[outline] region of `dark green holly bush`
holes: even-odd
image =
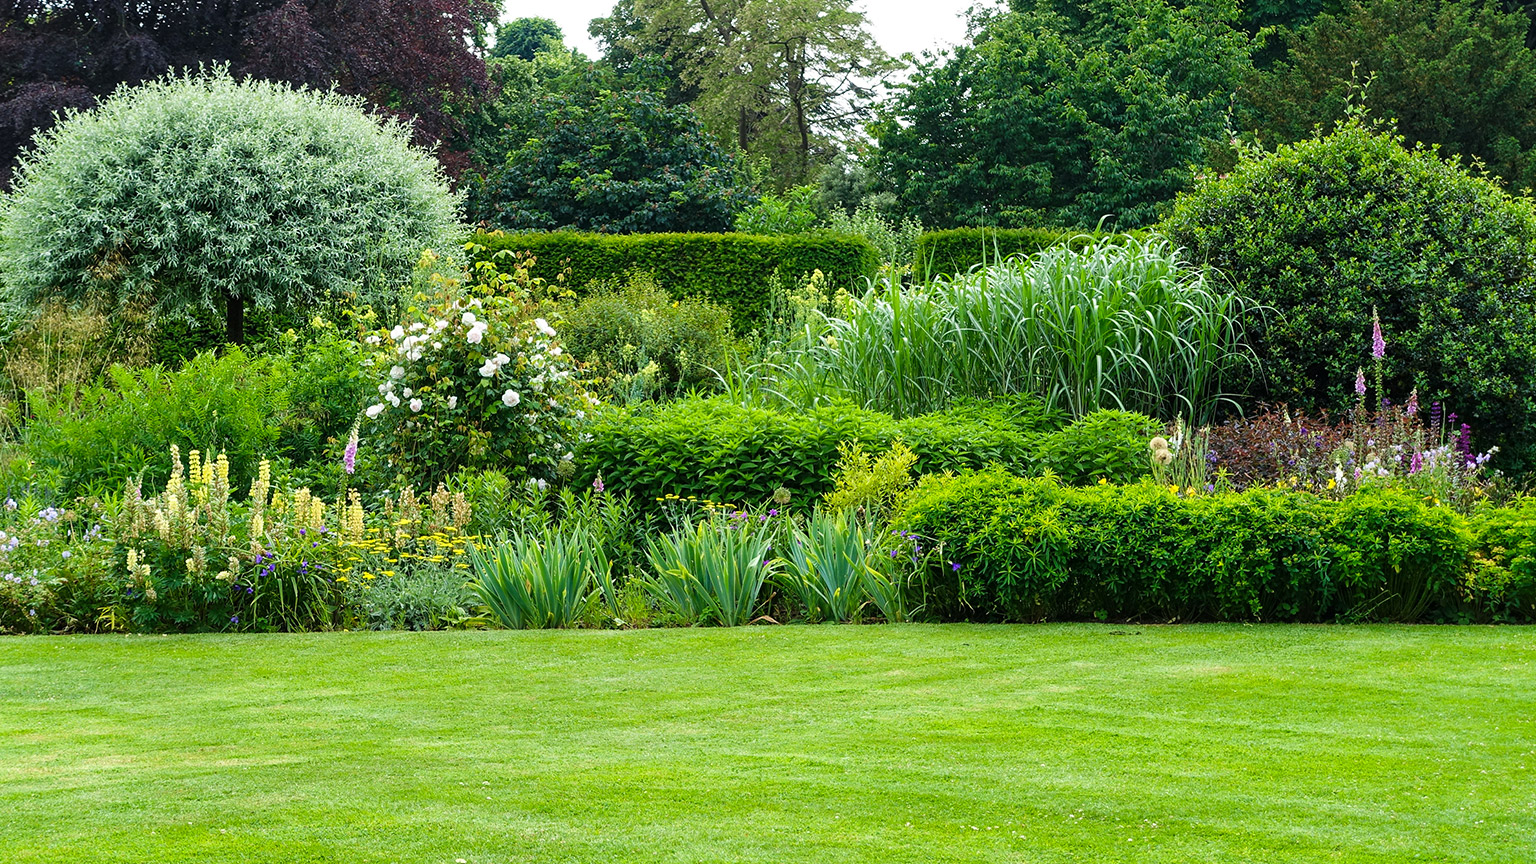
[[[927,609],[940,618],[1003,620],[1081,619],[1299,621],[1443,619],[1461,607],[1475,537],[1466,519],[1449,508],[1433,507],[1405,491],[1367,490],[1338,501],[1271,489],[1185,498],[1152,483],[1066,487],[1051,479],[1028,479],[994,470],[922,480],[896,518],[900,529],[918,534],[933,552]],[[1488,602],[1477,617],[1493,618],[1493,602]]]
[[[797,285],[818,269],[825,275],[829,288],[857,290],[879,270],[879,256],[872,243],[861,237],[831,234],[764,236],[737,234],[640,234],[619,236],[570,232],[508,234],[496,232],[476,235],[472,241],[484,247],[482,257],[488,259],[503,250],[531,253],[535,258],[530,274],[553,283],[564,275],[567,285],[579,290],[595,283],[622,281],[637,273],[649,274],[656,284],[675,298],[700,297],[726,307],[738,329],[745,331],[763,322],[776,290]]]
[[[1525,473],[1536,467],[1536,401],[1528,384],[1536,378],[1536,207],[1530,199],[1511,197],[1497,184],[1431,152],[1406,149],[1398,139],[1351,122],[1323,138],[1280,147],[1275,154],[1248,157],[1227,177],[1208,181],[1179,200],[1164,227],[1174,241],[1222,272],[1240,292],[1273,310],[1248,332],[1263,364],[1268,398],[1302,410],[1338,409],[1354,402],[1356,369],[1371,366],[1372,313],[1378,309],[1386,338],[1386,390],[1402,401],[1417,386],[1421,406],[1441,400],[1489,439],[1477,443],[1502,447],[1495,465],[1506,472]]]

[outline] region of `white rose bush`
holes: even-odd
[[[580,381],[578,364],[561,347],[557,331],[547,318],[553,305],[539,296],[541,286],[527,279],[522,267],[515,278],[483,263],[462,279],[433,273],[429,292],[417,294],[399,322],[365,337],[374,352],[367,362],[380,371],[376,399],[366,410],[372,441],[386,452],[394,472],[432,484],[463,468],[496,467],[511,479],[527,482],[554,479],[575,440],[573,426],[596,402]]]

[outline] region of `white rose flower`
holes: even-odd
[[[398,325],[390,331],[391,338],[397,341],[403,338],[405,332],[403,326]]]
[[[385,406],[382,404],[375,404],[368,407],[365,412],[368,418],[372,419],[375,418],[385,410]]]
[[[461,319],[463,326],[470,327],[475,325],[477,319],[473,312],[465,312]]]
[[[493,359],[498,367],[504,366],[510,361],[510,357],[503,353],[497,353]]]
[[[411,398],[414,394],[412,388],[403,388],[402,393],[402,397],[407,399]]]
[[[422,400],[418,398],[411,400],[409,404],[410,408],[413,413],[418,413],[422,410],[423,404]]]
[[[558,345],[550,349],[550,354],[553,356],[558,357],[562,355],[562,350]]]
[[[486,329],[483,324],[477,324],[470,329],[466,335],[466,341],[471,344],[479,344],[485,335]]]
[[[395,407],[399,407],[400,403],[400,398],[392,392],[385,395],[385,400]]]
[[[416,322],[411,324],[409,329],[413,332],[417,332],[424,329],[425,325],[420,322]]]
[[[493,359],[489,359],[478,370],[480,375],[485,378],[489,378],[495,376],[499,370],[499,366],[495,363]]]
[[[509,407],[514,407],[520,403],[521,399],[520,394],[515,391],[509,389],[502,394],[501,401]]]
[[[450,409],[456,409],[458,400],[456,395],[450,395],[447,400],[447,404]]]
[[[381,340],[377,333],[366,336],[365,342],[370,345],[380,345]]]
[[[406,370],[402,366],[396,365],[391,368],[389,375],[392,379],[399,380],[403,378]]]
[[[552,338],[556,336],[556,332],[548,323],[546,319],[542,318],[537,318],[534,323],[537,329],[546,336]]]

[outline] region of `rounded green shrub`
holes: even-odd
[[[1209,180],[1180,198],[1163,226],[1173,240],[1226,275],[1240,293],[1271,308],[1266,320],[1250,328],[1249,337],[1261,360],[1267,397],[1303,410],[1338,409],[1355,402],[1356,370],[1371,365],[1373,309],[1378,311],[1386,338],[1385,391],[1402,401],[1417,386],[1421,406],[1440,400],[1503,450],[1495,464],[1507,472],[1525,473],[1536,467],[1536,400],[1529,395],[1536,376],[1536,208],[1529,199],[1510,196],[1496,182],[1427,150],[1405,148],[1401,139],[1350,121],[1323,138],[1280,147],[1274,154],[1247,156],[1229,176]]]
[[[365,113],[359,100],[256,80],[235,80],[223,69],[121,88],[92,111],[72,113],[38,139],[18,167],[12,192],[0,202],[0,277],[13,301],[105,293],[125,305],[185,318],[201,310],[224,317],[229,338],[240,341],[246,308],[265,311],[299,308],[340,295],[378,293],[403,281],[423,248],[451,243],[457,232],[457,204],[432,156],[411,147],[406,125]]]
[[[1336,501],[1274,488],[1210,495],[1183,495],[1149,482],[1071,488],[1050,479],[1028,479],[995,470],[924,478],[907,498],[895,522],[927,547],[942,551],[926,559],[924,610],[939,619],[1030,620],[1055,619],[1277,621],[1323,622],[1369,620],[1521,620],[1520,597],[1510,578],[1488,577],[1486,589],[1473,594],[1468,569],[1478,540],[1465,517],[1407,490],[1372,488]]]

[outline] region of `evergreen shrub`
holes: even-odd
[[[1172,241],[1222,273],[1237,292],[1272,310],[1247,333],[1262,363],[1268,399],[1308,412],[1354,406],[1357,369],[1371,366],[1373,310],[1378,313],[1386,339],[1383,391],[1405,396],[1417,387],[1419,405],[1441,402],[1476,429],[1492,433],[1478,448],[1501,447],[1494,467],[1519,475],[1536,469],[1536,403],[1529,386],[1536,377],[1536,205],[1528,198],[1511,196],[1496,181],[1427,149],[1407,149],[1400,139],[1351,120],[1327,136],[1248,156],[1226,177],[1210,179],[1180,198],[1163,226]]]
[[[1464,516],[1401,490],[1368,489],[1338,500],[1273,489],[1188,497],[1152,483],[1066,487],[1051,479],[1029,479],[993,470],[921,480],[896,522],[936,550],[927,580],[929,612],[946,619],[1023,620],[1059,619],[1301,621],[1442,620],[1462,609],[1476,536]],[[1485,602],[1477,617],[1491,618],[1495,602]]]

